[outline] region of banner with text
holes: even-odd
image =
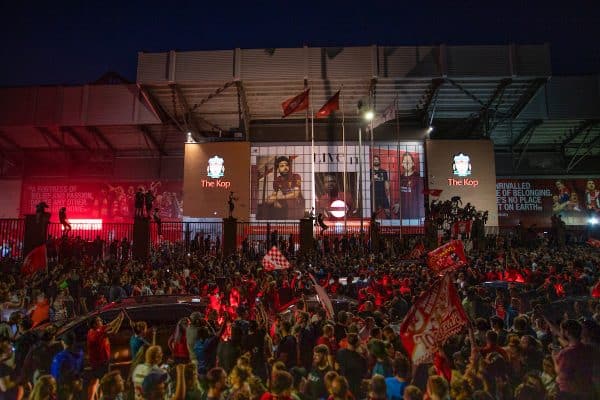
[[[67,215],[69,219],[101,219],[105,222],[132,222],[135,214],[134,202],[135,192],[140,188],[145,192],[149,190],[154,194],[153,209],[158,208],[162,221],[177,221],[182,219],[182,181],[153,181],[109,182],[105,181],[97,182],[85,182],[63,179],[23,180],[21,196],[21,215],[35,213],[35,205],[43,201],[48,204],[52,222],[58,220],[58,212],[61,207],[67,207]]]
[[[520,222],[527,227],[533,225],[541,228],[550,226],[552,214],[559,214],[567,225],[586,225],[592,216],[600,217],[600,179],[574,179],[570,180],[558,179],[498,179],[496,185],[496,194],[500,226],[515,226]]]

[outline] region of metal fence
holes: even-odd
[[[150,223],[150,236],[151,244],[154,248],[165,242],[183,244],[187,251],[201,240],[201,246],[205,251],[216,252],[222,249],[224,226],[222,221],[214,222],[162,222],[160,229],[156,223]],[[264,252],[269,246],[276,245],[282,248],[298,251],[300,244],[300,226],[299,221],[272,222],[263,221],[259,222],[238,222],[237,228],[236,245],[239,250],[245,247],[258,253]],[[131,241],[133,237],[133,223],[93,223],[73,224],[72,229],[68,236],[72,238],[78,238],[89,243],[98,238],[103,241],[106,253],[111,242],[115,240],[121,241],[125,238]],[[1,257],[22,257],[23,245],[25,234],[25,219],[0,219],[0,231]],[[364,224],[330,225],[323,231],[318,225],[313,230],[315,237],[327,237],[332,240],[336,237],[340,238],[345,235],[359,237],[368,237],[370,228],[366,220]],[[380,233],[385,236],[397,236],[402,230],[402,234],[422,234],[422,227],[380,227]],[[48,225],[48,237],[53,238],[59,238],[63,236],[64,230],[60,223],[53,222]]]
[[[24,235],[25,235],[25,219],[0,219],[0,258],[9,257],[22,257]]]

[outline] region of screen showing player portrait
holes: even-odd
[[[429,190],[440,189],[443,193],[438,197],[430,197],[430,201],[435,200],[443,201],[458,197],[464,207],[468,202],[479,211],[488,211],[487,226],[498,226],[498,215],[496,201],[496,188],[495,161],[493,143],[488,140],[426,140],[427,167]]]
[[[184,209],[185,217],[206,218],[224,218],[229,216],[229,206],[228,202],[231,194],[234,200],[234,206],[233,217],[242,220],[249,220],[249,206],[250,178],[249,174],[250,158],[250,148],[248,142],[221,142],[219,143],[186,143],[185,148],[184,175]]]
[[[374,201],[372,203],[374,214],[385,224],[386,220],[405,220],[405,225],[413,221],[421,222],[424,217],[423,176],[424,171],[423,164],[422,146],[403,144],[399,146],[374,146],[371,153],[371,165],[372,193]]]

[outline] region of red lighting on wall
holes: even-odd
[[[98,231],[102,230],[103,219],[69,219],[69,223],[70,223],[73,230],[85,230],[87,231],[91,230]],[[64,230],[64,227],[61,228]]]

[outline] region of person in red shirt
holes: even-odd
[[[116,333],[120,328],[122,322],[125,316],[123,311],[112,321],[105,325],[100,317],[96,317],[92,321],[90,329],[87,335],[87,348],[91,372],[91,380],[88,389],[89,398],[92,399],[97,390],[99,381],[109,370],[110,354],[111,356],[110,345],[108,335]]]

